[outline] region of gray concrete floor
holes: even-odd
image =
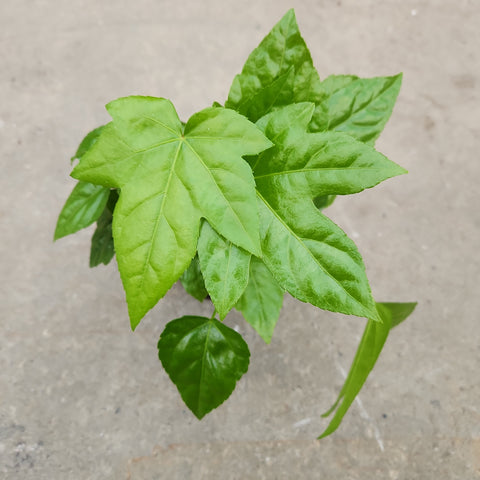
[[[5,479],[376,479],[480,479],[480,322],[479,267],[480,89],[480,2],[473,0],[224,1],[178,2],[159,0],[1,0],[0,5],[0,271],[0,478]],[[132,335],[116,266],[88,269],[89,230],[52,244],[55,220],[72,185],[68,160],[84,133],[109,119],[102,105],[115,98],[133,93],[169,97],[184,118],[217,99],[222,101],[247,55],[290,6],[296,7],[298,21],[322,77],[335,73],[353,73],[363,76],[389,75],[404,71],[404,83],[394,114],[376,147],[411,172],[359,195],[338,200],[328,213],[355,239],[365,259],[375,298],[385,301],[420,301],[415,315],[393,333],[372,376],[336,434],[320,442],[314,440],[327,423],[319,417],[336,396],[363,329],[363,320],[327,313],[287,298],[272,344],[268,347],[234,312],[226,320],[240,328],[252,351],[251,368],[227,403],[199,423],[184,406],[156,357],[156,339],[168,320],[191,312],[211,312],[207,304],[199,306],[176,286]]]

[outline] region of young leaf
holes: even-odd
[[[328,207],[332,205],[336,198],[336,195],[324,195],[316,197],[313,199],[315,206],[321,211]]]
[[[208,296],[203,277],[201,272],[199,260],[197,254],[192,260],[189,266],[185,271],[180,278],[180,280],[186,292],[201,302]]]
[[[179,278],[188,266],[195,253],[201,216],[205,218],[224,237],[250,252],[259,254],[258,219],[252,171],[241,155],[253,155],[272,146],[260,131],[244,117],[230,110],[210,107],[192,116],[187,123],[184,130],[172,103],[165,99],[149,97],[125,97],[112,102],[106,107],[114,120],[104,128],[94,146],[85,155],[72,173],[75,178],[122,189],[113,220],[113,232],[119,268],[126,293],[132,329],[136,327],[143,317]]]
[[[54,241],[63,237],[76,232],[90,225],[98,219],[104,209],[111,189],[101,186],[95,185],[85,182],[78,182],[68,198],[59,216],[54,235]]]
[[[297,25],[294,10],[290,9],[284,16],[273,28],[256,49],[249,56],[240,74],[235,77],[225,106],[236,110],[247,116],[250,120],[255,121],[275,107],[292,103],[309,101],[319,105],[324,95],[322,90],[318,73],[313,65],[310,53],[301,35]]]
[[[199,419],[224,402],[234,390],[236,383],[248,369],[250,353],[247,345],[239,334],[217,320],[194,316],[185,316],[168,323],[158,342],[159,356],[163,366],[173,382],[177,387],[184,402],[195,415]]]
[[[251,254],[233,244],[219,235],[205,220],[201,227],[198,245],[198,255],[201,269],[207,290],[218,313],[222,321],[242,294],[248,284],[249,269]]]
[[[323,438],[331,434],[337,429],[346,413],[361,389],[378,358],[390,331],[393,327],[408,317],[414,310],[416,303],[376,303],[377,309],[383,323],[368,320],[366,327],[348,375],[337,399],[333,406],[322,416],[325,417],[330,415],[336,409],[337,409],[333,418],[327,428],[318,438]],[[341,401],[341,405],[337,408]]]
[[[93,145],[96,141],[103,130],[104,126],[100,126],[93,130],[88,133],[84,138],[80,144],[75,154],[71,159],[72,164],[74,160],[78,159],[80,160],[83,156]]]
[[[278,320],[283,301],[284,291],[276,281],[266,266],[259,258],[252,256],[250,267],[250,271],[249,280],[246,288],[235,307],[238,310],[242,313],[245,319],[257,332],[267,344],[270,343],[274,329]]]
[[[402,74],[389,77],[379,77],[362,79],[355,76],[335,75],[329,77],[321,83],[324,99],[310,127],[311,131],[331,130],[344,132],[359,140],[373,145],[390,117],[400,89],[402,80]]]
[[[114,242],[112,232],[112,221],[114,208],[118,199],[118,194],[116,190],[111,190],[109,198],[103,212],[97,221],[97,227],[92,237],[90,255],[90,268],[97,266],[102,263],[106,265],[111,261],[114,255]]]

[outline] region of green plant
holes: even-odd
[[[337,410],[323,437],[336,429],[372,369],[391,328],[411,314],[416,304],[376,303],[372,296],[362,259],[353,241],[320,211],[331,204],[337,195],[354,194],[406,171],[372,148],[390,115],[401,85],[401,75],[363,79],[350,75],[330,76],[321,82],[296,22],[294,12],[290,10],[250,55],[241,73],[235,77],[224,107],[217,103],[193,115],[186,123],[180,121],[171,102],[162,98],[133,96],[115,100],[106,106],[113,120],[86,135],[73,159],[79,160],[71,175],[79,180],[60,215],[55,233],[55,240],[98,222],[92,240],[90,265],[108,264],[115,252],[125,291],[132,330],[178,279],[186,291],[202,302],[209,295],[215,308],[212,317],[185,316],[168,323],[158,342],[159,358],[189,408],[200,419],[230,396],[238,380],[248,369],[250,351],[241,336],[220,321],[235,307],[268,344],[279,316],[285,292],[322,309],[367,318],[367,326],[346,382],[329,414]]]

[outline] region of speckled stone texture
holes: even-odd
[[[272,479],[471,480],[480,478],[480,299],[478,283],[480,271],[479,147],[480,129],[480,3],[475,0],[337,0],[268,0],[180,2],[157,0],[4,0],[0,2],[0,320],[0,478],[5,480],[152,479]],[[420,301],[415,314],[391,334],[378,364],[338,432],[319,443],[314,439],[327,424],[320,416],[337,395],[364,326],[364,320],[323,312],[287,297],[272,343],[267,347],[235,311],[225,321],[238,328],[251,347],[251,367],[229,400],[199,423],[186,408],[158,361],[155,344],[166,321],[188,313],[211,314],[211,306],[186,297],[177,284],[132,334],[130,330],[124,297],[116,266],[87,268],[91,229],[52,244],[55,220],[74,183],[69,177],[69,159],[85,132],[109,120],[103,105],[114,98],[135,93],[171,98],[183,118],[217,100],[224,101],[232,79],[250,52],[291,5],[295,7],[300,27],[322,78],[332,73],[354,73],[364,77],[404,72],[404,84],[392,118],[376,147],[411,172],[356,196],[338,199],[327,213],[355,239],[364,257],[375,297],[380,301]]]

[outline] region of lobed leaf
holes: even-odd
[[[263,153],[252,163],[259,202],[260,226],[263,260],[281,286],[296,298],[324,309],[378,320],[378,316],[367,279],[362,259],[355,245],[340,228],[320,213],[314,206],[313,199],[321,195],[331,195],[355,193],[375,185],[381,181],[405,171],[372,148],[342,133],[332,132],[308,133],[307,129],[315,109],[314,104],[302,103],[280,108],[259,120],[257,124],[276,146]]]
[[[192,116],[184,129],[172,104],[168,100],[150,97],[125,97],[110,103],[107,108],[113,119],[103,130],[95,145],[85,155],[72,173],[75,178],[122,189],[113,220],[113,232],[119,268],[126,293],[132,329],[136,327],[143,317],[180,277],[195,255],[201,216],[205,218],[224,237],[250,252],[259,254],[258,217],[252,171],[241,155],[252,155],[270,147],[270,143],[257,128],[241,115],[223,108],[208,108]]]
[[[224,402],[234,390],[236,383],[248,369],[250,353],[247,345],[239,334],[217,320],[194,316],[185,316],[168,323],[158,342],[159,356],[163,366],[173,382],[177,387],[184,402],[195,415],[199,419]]]
[[[249,274],[249,269],[251,254],[233,244],[222,237],[205,221],[202,225],[197,248],[200,265],[206,288],[217,311],[222,321],[236,303],[247,286]]]
[[[364,333],[358,348],[348,375],[336,401],[332,407],[322,417],[330,416],[335,410],[335,414],[327,428],[318,438],[323,438],[334,432],[339,426],[346,413],[361,389],[378,358],[391,329],[396,325],[407,318],[414,310],[416,303],[377,303],[376,306],[382,322],[381,323],[370,320],[368,320]]]

